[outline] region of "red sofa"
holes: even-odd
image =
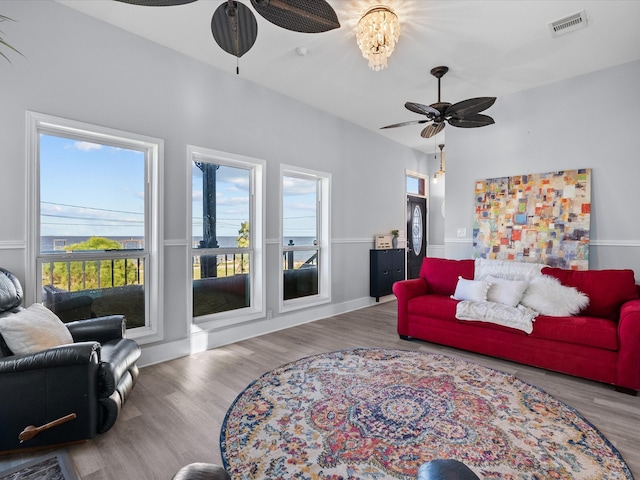
[[[603,270],[575,271],[546,267],[541,270],[543,274],[556,277],[564,285],[574,287],[589,296],[589,305],[577,315],[568,317],[536,316],[532,333],[528,334],[522,331],[488,322],[459,320],[455,318],[457,301],[450,297],[455,291],[459,275],[468,280],[474,278],[474,260],[453,260],[437,258],[424,258],[419,278],[396,282],[392,288],[398,300],[398,333],[402,339],[416,339],[441,344],[610,384],[627,393],[636,394],[640,388],[640,286],[636,285],[633,270]]]

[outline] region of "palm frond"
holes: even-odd
[[[21,52],[11,45],[4,40],[2,36],[4,32],[0,31],[0,46],[2,46],[6,47],[23,56],[24,56]],[[10,18],[0,14],[0,22],[7,21],[14,21],[14,20]],[[0,56],[7,60],[10,64],[11,62],[9,58],[8,58],[6,54],[1,51],[0,52]]]

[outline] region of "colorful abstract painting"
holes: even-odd
[[[474,257],[479,258],[510,260],[545,264],[565,269],[588,270],[591,193],[591,168],[479,180],[475,183],[475,219],[473,233]]]

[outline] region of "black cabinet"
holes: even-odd
[[[405,280],[405,249],[391,249],[389,250],[370,250],[370,296],[375,297],[377,302],[381,296],[392,294],[392,286],[396,281]]]

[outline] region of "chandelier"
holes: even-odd
[[[387,67],[387,59],[393,53],[395,45],[398,40],[400,31],[398,19],[395,13],[389,7],[378,5],[367,10],[358,23],[356,37],[358,45],[364,58],[368,59],[370,69],[376,71],[382,70]]]
[[[433,184],[437,183],[439,178],[444,176],[445,174],[444,165],[444,161],[445,159],[443,150],[445,145],[443,144],[439,144],[438,146],[440,150],[440,167],[438,171],[434,173],[433,180]]]

